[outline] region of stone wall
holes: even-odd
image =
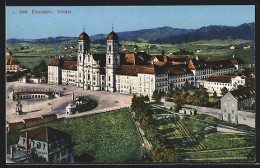
[[[185,104],[185,107],[188,107],[193,108],[197,110],[197,114],[203,114],[210,115],[219,119],[222,119],[221,114],[221,109],[211,108],[207,107],[203,107],[190,105]]]
[[[240,111],[239,109],[238,114],[238,123],[240,124],[244,124],[249,126],[255,128],[255,124],[256,126],[255,121],[256,123],[255,118],[255,113],[246,111]]]
[[[255,128],[255,113],[247,111],[243,111],[239,110],[238,113],[238,124],[244,124],[249,126]],[[207,107],[203,107],[190,105],[185,104],[184,106],[186,107],[193,108],[197,110],[197,114],[203,114],[210,115],[217,118],[221,120],[222,118],[221,113],[221,109],[211,108]],[[164,106],[168,109],[170,109],[170,107],[173,107],[173,102],[164,101],[166,102],[158,104]]]
[[[57,119],[57,115],[55,114],[50,114],[48,115],[44,115],[40,117],[35,118],[23,119],[24,120],[19,122],[9,123],[7,125],[7,130],[8,132],[15,131],[28,128],[34,126],[46,123],[53,121]]]

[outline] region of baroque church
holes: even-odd
[[[167,92],[171,88],[181,87],[189,85],[192,86],[197,87],[211,75],[222,75],[243,72],[244,69],[243,62],[235,57],[227,59],[223,59],[212,61],[207,61],[203,59],[200,59],[198,55],[194,58],[189,58],[188,56],[178,57],[169,56],[162,53],[162,55],[150,55],[145,52],[139,52],[137,46],[135,45],[132,52],[128,53],[119,53],[119,39],[117,34],[113,31],[107,35],[106,53],[102,54],[90,53],[90,38],[84,30],[78,37],[78,44],[77,61],[72,61],[60,59],[60,58],[53,61],[48,64],[48,84],[54,84],[71,85],[94,91],[102,91],[117,92],[127,94],[139,94],[151,96],[155,90]]]
[[[53,61],[48,65],[48,83],[55,84],[73,85],[84,88],[89,90],[98,91],[103,90],[113,92],[115,91],[115,74],[118,69],[120,65],[119,40],[117,35],[113,30],[107,37],[107,43],[106,54],[92,54],[90,51],[90,40],[88,35],[84,32],[79,35],[78,40],[78,46],[77,61],[68,61],[60,59]]]

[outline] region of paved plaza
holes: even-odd
[[[21,119],[38,117],[45,114],[51,114],[56,113],[58,118],[65,117],[71,117],[84,115],[96,113],[103,112],[124,107],[129,107],[131,104],[131,100],[132,96],[118,93],[114,93],[103,91],[91,91],[82,89],[75,86],[52,85],[48,84],[36,84],[17,82],[6,82],[6,121],[11,122],[21,121]],[[20,100],[23,106],[23,115],[15,115],[15,107],[18,101],[11,101],[8,97],[12,90],[18,91],[17,90],[35,89],[33,90],[42,89],[49,89],[58,91],[60,91],[62,96],[57,98],[49,99],[32,99]],[[65,109],[72,97],[73,90],[75,96],[81,95],[90,99],[94,99],[97,103],[97,107],[95,109],[75,115],[69,116],[65,114]]]

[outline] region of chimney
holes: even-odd
[[[28,132],[25,133],[26,141],[26,152],[28,155],[28,142],[29,144],[28,139]]]
[[[234,54],[233,53],[233,58],[235,58]]]
[[[164,50],[162,50],[162,57],[164,54]]]

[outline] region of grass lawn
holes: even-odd
[[[155,108],[153,108],[153,114],[169,114],[169,113],[161,109]]]
[[[44,125],[61,130],[70,134],[74,143],[74,154],[75,158],[80,155],[84,153],[94,158],[93,162],[98,163],[114,163],[139,162],[140,156],[140,147],[141,139],[132,119],[130,113],[128,109],[123,109],[114,111],[82,117],[70,119],[55,121]],[[8,144],[17,143],[19,136],[27,130],[20,130],[22,131],[13,132],[9,133],[7,138]],[[35,129],[35,127],[30,129]]]
[[[209,100],[210,103],[216,103],[220,101],[220,98],[216,98],[210,97]]]

